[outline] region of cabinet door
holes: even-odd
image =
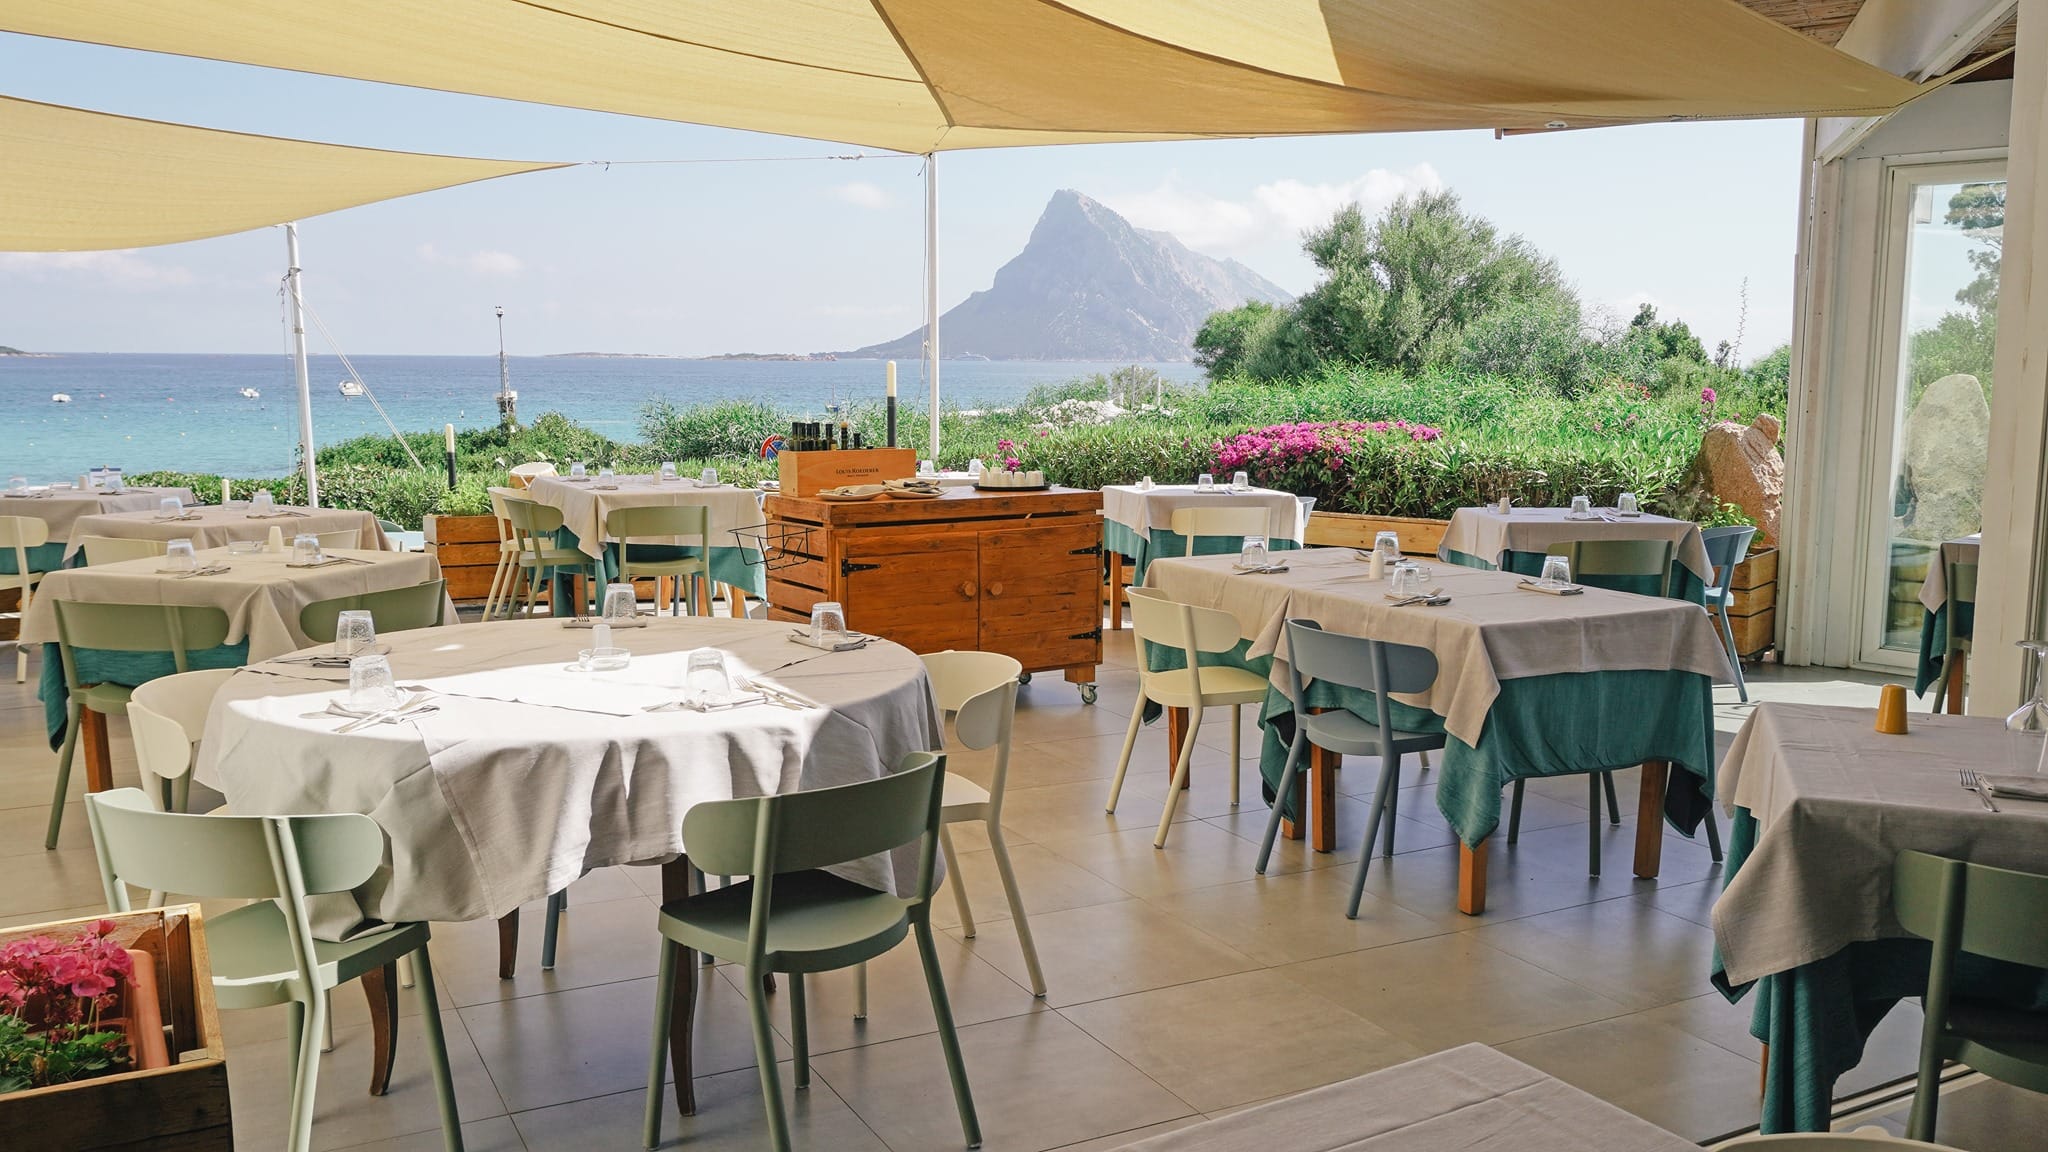
[[[976,646],[979,591],[979,559],[977,534],[970,528],[938,526],[927,529],[847,531],[840,548],[842,599],[851,629],[879,635],[921,654],[949,649],[971,650]]]
[[[1047,669],[1099,663],[1101,646],[1100,519],[1092,516],[1030,521],[1014,527],[984,529],[981,534],[980,560],[982,588],[979,648],[1011,655],[1030,669]]]

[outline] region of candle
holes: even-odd
[[[231,484],[228,478],[223,477],[221,481],[221,502],[224,506],[229,502],[230,498]]]
[[[888,397],[893,398],[897,396],[897,371],[896,364],[893,360],[885,362],[886,386],[886,393]]]
[[[445,450],[452,455],[456,450],[456,442],[454,425],[450,423],[445,426]]]

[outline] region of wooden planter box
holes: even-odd
[[[1775,604],[1778,581],[1779,552],[1775,547],[1753,551],[1735,570],[1731,582],[1732,601],[1729,610],[1729,620],[1735,636],[1736,650],[1743,660],[1757,661],[1773,646],[1775,638]]]
[[[178,906],[0,930],[0,944],[32,935],[78,936],[101,918],[117,922],[116,938],[129,948],[149,952],[156,963],[160,1007],[169,1035],[170,1067],[118,1074],[0,1096],[0,1149],[61,1149],[67,1152],[231,1152],[233,1145],[225,1046],[220,1033],[199,905]]]
[[[490,515],[452,516],[429,514],[423,524],[426,551],[437,559],[451,599],[458,603],[481,603],[488,598],[499,560],[499,541],[495,517]]]
[[[1318,511],[1311,512],[1304,539],[1305,545],[1316,546],[1372,548],[1377,532],[1394,531],[1399,535],[1403,554],[1435,556],[1449,525],[1449,520],[1365,515]]]

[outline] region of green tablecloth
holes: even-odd
[[[1923,696],[1940,675],[1945,658],[1949,632],[1946,606],[1933,610],[1923,610],[1923,622],[1914,692],[1918,696]],[[1967,638],[1972,635],[1974,623],[1974,602],[1957,604],[1958,635]]]
[[[1104,549],[1122,554],[1133,561],[1131,582],[1142,585],[1150,561],[1157,557],[1175,558],[1187,556],[1188,538],[1168,529],[1154,529],[1146,536],[1123,524],[1104,518]],[[1194,555],[1212,555],[1235,554],[1241,550],[1242,537],[1200,536],[1193,538]],[[1268,538],[1269,551],[1296,550],[1299,546],[1294,540],[1283,538]]]
[[[713,581],[733,585],[751,597],[766,599],[766,569],[759,552],[739,547],[712,547],[708,571]],[[632,548],[635,559],[656,562],[695,557],[700,550],[692,546],[636,545]],[[570,571],[548,569],[548,577],[554,581],[553,614],[559,616],[577,616],[569,590]],[[618,544],[606,543],[603,559],[603,574],[606,581],[616,580],[619,569]],[[579,538],[565,526],[556,532],[555,545],[562,548],[580,548]]]
[[[1765,977],[1751,985],[1729,986],[1717,949],[1710,978],[1732,1003],[1756,987],[1750,1034],[1770,1047],[1760,1123],[1762,1133],[1828,1130],[1836,1080],[1861,1062],[1866,1042],[1884,1016],[1902,999],[1924,995],[1932,953],[1928,942],[1910,937],[1857,942],[1820,961]],[[2048,1010],[2048,971],[1966,955],[1958,957],[1956,989],[1973,998],[2028,1010]],[[1738,807],[1732,820],[1723,869],[1724,888],[1732,882],[1756,844],[1759,826],[1749,810]]]
[[[177,672],[173,656],[170,652],[136,653],[77,648],[74,652],[81,680],[86,683],[110,683],[134,687]],[[42,646],[38,696],[44,704],[51,750],[61,750],[68,719],[68,688],[63,674],[59,645],[45,642]],[[248,661],[247,641],[188,653],[188,668],[192,670],[242,667]]]
[[[1711,805],[1713,750],[1712,686],[1705,676],[1677,671],[1608,671],[1503,680],[1476,747],[1447,735],[1436,795],[1438,809],[1466,845],[1477,845],[1499,825],[1502,789],[1513,779],[1623,769],[1654,759],[1669,760],[1686,768],[1674,775],[1665,800],[1665,819],[1681,834],[1693,836]],[[1292,703],[1275,687],[1260,710],[1259,723],[1263,731],[1260,764],[1265,799],[1272,804],[1292,733]],[[1311,707],[1342,707],[1370,720],[1376,716],[1373,694],[1319,682],[1308,686]],[[1442,717],[1395,701],[1391,709],[1396,725],[1411,732],[1443,732]],[[1264,676],[1271,673],[1271,657],[1249,658],[1247,640],[1229,652],[1204,654],[1204,663],[1242,667]],[[1148,644],[1147,665],[1156,671],[1185,666],[1183,653]],[[1295,818],[1291,797],[1282,811]]]
[[[1674,562],[1671,572],[1670,596],[1700,604],[1705,603],[1705,585],[1699,576],[1680,564]],[[1505,570],[1527,576],[1540,576],[1546,553],[1511,551],[1506,554]],[[1657,590],[1652,586],[1650,577],[1605,577],[1588,582],[1600,587],[1643,595],[1654,595]],[[1484,559],[1448,549],[1440,557],[1445,562],[1486,570],[1499,570],[1498,566]]]
[[[32,572],[46,572],[58,570],[66,566],[63,558],[66,542],[55,541],[24,550]],[[18,575],[14,548],[0,548],[0,575]],[[82,565],[82,550],[78,562]]]

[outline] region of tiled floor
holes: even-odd
[[[1494,847],[1489,913],[1473,919],[1453,911],[1456,849],[1432,801],[1430,775],[1408,766],[1394,859],[1375,862],[1359,920],[1342,916],[1375,771],[1358,765],[1341,774],[1340,851],[1322,856],[1282,841],[1268,877],[1251,872],[1265,812],[1247,761],[1244,808],[1227,803],[1228,724],[1205,725],[1194,785],[1164,852],[1149,844],[1166,786],[1162,731],[1148,728],[1117,814],[1101,810],[1136,684],[1128,631],[1109,634],[1100,703],[1086,707],[1058,677],[1041,677],[1022,691],[1005,824],[1050,991],[1043,1003],[1031,997],[983,834],[962,829],[956,841],[979,932],[965,939],[949,892],[939,896],[940,950],[989,1149],[1100,1149],[1464,1042],[1482,1040],[1688,1137],[1704,1141],[1755,1122],[1759,1048],[1747,1035],[1748,1003],[1732,1007],[1708,986],[1709,910],[1721,878],[1703,846],[1668,835],[1661,881],[1631,878],[1635,781],[1622,777],[1625,825],[1605,831],[1606,875],[1585,875],[1585,790],[1577,779],[1531,784],[1520,844]],[[469,1149],[637,1149],[656,956],[652,869],[606,869],[575,885],[555,972],[539,971],[540,906],[528,909],[518,978],[496,979],[494,925],[434,925],[435,967]],[[849,974],[813,978],[814,1085],[799,1095],[783,1075],[799,1146],[816,1149],[949,1150],[962,1146],[915,956],[908,942],[872,967],[870,1019],[855,1023]],[[59,851],[44,853],[40,839],[53,764],[32,686],[0,688],[0,852],[7,856],[0,925],[97,912],[100,886],[82,810],[73,802]],[[436,1149],[442,1146],[415,1018],[406,1019],[390,1095],[366,1096],[370,1036],[360,996],[337,995],[336,1048],[324,1059],[314,1140],[319,1148]],[[706,984],[697,1027],[698,1116],[668,1118],[669,1146],[709,1150],[759,1148],[764,1133],[741,981],[723,967]],[[239,1147],[274,1150],[286,1116],[282,1013],[225,1013]],[[1956,1094],[1944,1113],[1944,1133],[1974,1149],[2018,1148],[2040,1125],[2016,1118],[2039,1100],[1993,1086]],[[1875,680],[1854,674],[1776,670],[1752,681],[1758,696],[1869,704]],[[1885,1024],[1845,1091],[1908,1075],[1919,1026],[1910,1004]],[[117,721],[115,748],[123,782],[133,782],[132,753]],[[1745,713],[1718,692],[1724,742]],[[952,767],[985,782],[990,761],[968,753]]]

